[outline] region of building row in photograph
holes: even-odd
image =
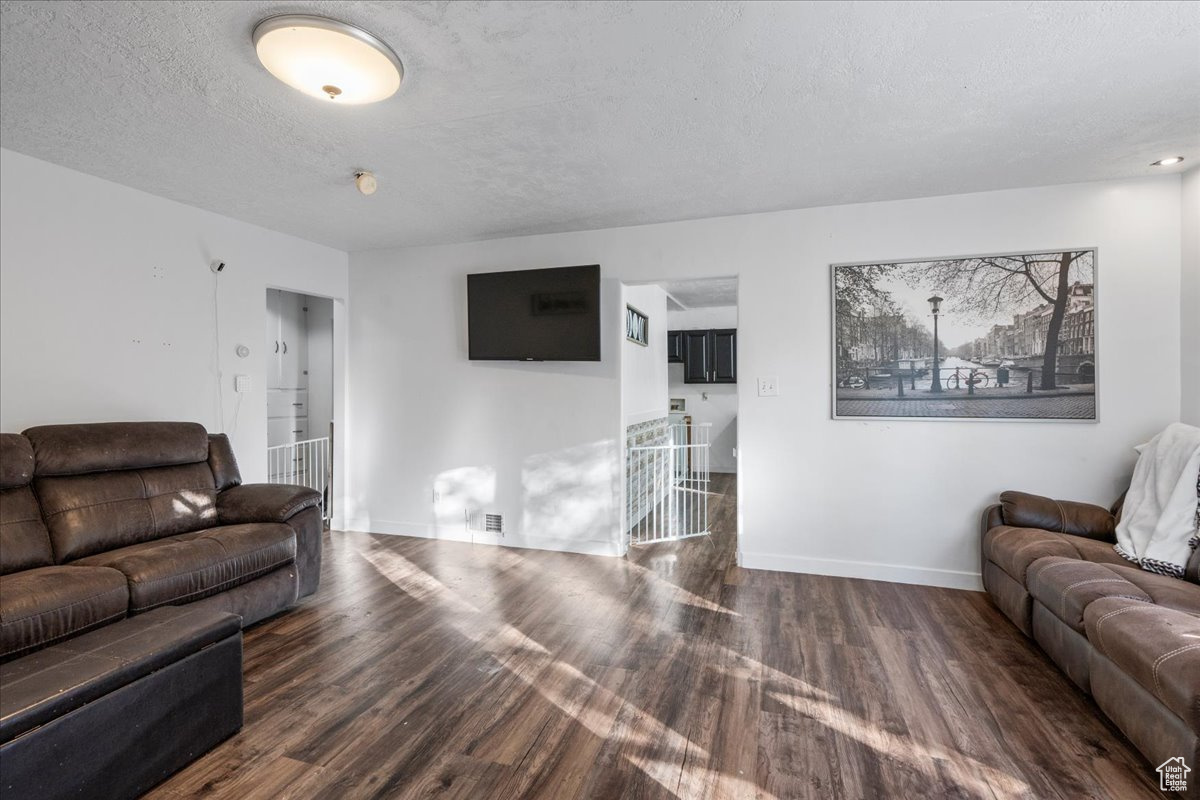
[[[1044,353],[1054,304],[1043,303],[1029,311],[1014,315],[1012,324],[995,326],[985,335],[976,339],[961,349],[960,356],[976,360],[988,357],[1014,358],[1038,356]],[[1095,351],[1093,285],[1075,281],[1068,289],[1069,295],[1067,309],[1059,335],[1058,355],[1067,356],[1093,355]]]

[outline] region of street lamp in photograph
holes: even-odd
[[[942,393],[942,388],[940,378],[939,349],[938,340],[938,317],[940,313],[940,306],[944,299],[936,294],[927,299],[930,305],[934,323],[933,328],[933,351],[932,382],[930,391],[934,393]]]

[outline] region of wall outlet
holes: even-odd
[[[249,375],[234,375],[234,390],[238,393],[245,393],[250,391],[251,380]]]
[[[779,394],[778,387],[778,381],[777,377],[760,377],[757,380],[758,397],[776,396]]]

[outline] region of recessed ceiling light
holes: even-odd
[[[1171,166],[1180,163],[1185,159],[1181,156],[1170,157],[1164,158],[1152,163],[1151,166]]]
[[[403,77],[403,65],[391,48],[372,34],[346,23],[312,15],[282,15],[265,19],[256,26],[252,38],[258,57],[266,69],[279,80],[311,96],[343,104],[365,104],[385,100],[397,91]]]

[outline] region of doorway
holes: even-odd
[[[333,299],[311,296],[280,289],[267,289],[266,301],[267,407],[268,482],[309,486],[321,493],[323,516],[327,524],[332,517],[334,409],[334,304]]]
[[[713,529],[713,509],[737,504],[737,277],[664,281],[624,285],[627,315],[650,331],[645,346],[628,335],[622,353],[622,406],[626,435],[625,528],[630,546],[709,535]]]

